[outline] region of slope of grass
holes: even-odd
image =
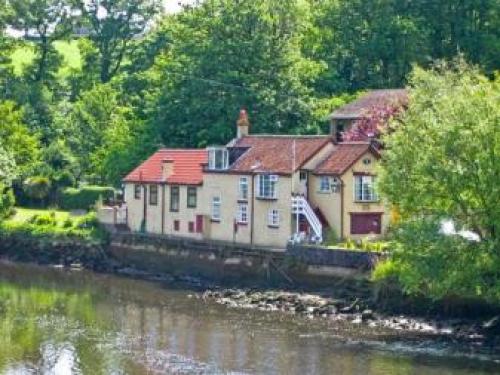
[[[81,69],[81,58],[77,40],[72,40],[70,41],[58,41],[54,42],[54,47],[63,57],[64,61],[58,73],[61,77],[67,76],[71,69]],[[11,56],[15,73],[19,75],[22,73],[24,66],[29,65],[33,60],[35,56],[33,45],[27,42],[23,45],[15,49]]]
[[[57,222],[64,222],[70,215],[69,211],[39,209],[25,208],[16,207],[16,211],[15,215],[8,219],[7,222],[16,223],[26,223],[30,219],[36,215],[47,214],[51,212],[55,212],[55,217]]]

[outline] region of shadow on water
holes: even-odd
[[[470,374],[474,375],[500,373],[500,363],[463,356],[450,357],[448,352],[442,351],[438,342],[410,340],[399,341],[384,331],[363,332],[360,328],[334,325],[330,322],[308,320],[282,314],[232,309],[189,297],[190,291],[166,288],[157,284],[82,271],[71,271],[27,265],[1,263],[0,268],[0,372],[4,373],[111,374],[176,373],[181,374],[252,373],[376,375],[407,374]],[[433,350],[435,355],[428,355]]]

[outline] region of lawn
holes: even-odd
[[[64,61],[58,73],[60,75],[64,77],[68,74],[71,69],[81,69],[81,58],[77,40],[72,40],[70,41],[58,41],[54,42],[55,49],[63,56]],[[33,46],[27,42],[22,46],[18,47],[11,55],[12,61],[12,65],[14,66],[14,70],[17,75],[21,74],[24,66],[28,65],[33,60],[35,55],[34,53]]]
[[[8,219],[7,222],[16,223],[20,224],[25,223],[34,216],[40,214],[46,214],[54,211],[57,222],[61,223],[71,216],[70,215],[69,211],[54,210],[42,209],[38,209],[24,208],[16,207],[16,211],[15,215]]]

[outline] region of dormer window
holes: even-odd
[[[208,149],[208,168],[211,170],[224,170],[228,169],[229,164],[229,160],[228,149],[221,147],[213,147]]]

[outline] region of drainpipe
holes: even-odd
[[[143,220],[142,225],[143,223],[141,230],[144,232],[146,232],[147,224],[147,186],[145,183],[143,186]]]
[[[251,178],[251,210],[250,231],[250,244],[253,245],[254,229],[254,214],[255,194],[255,174],[252,173]]]
[[[161,218],[161,233],[164,234],[165,215],[165,184],[162,184],[162,194],[161,205],[162,203],[161,213],[162,217]]]
[[[344,183],[341,177],[339,175],[340,187],[340,200],[341,198],[340,204],[341,212],[340,231],[340,239],[344,239]]]

